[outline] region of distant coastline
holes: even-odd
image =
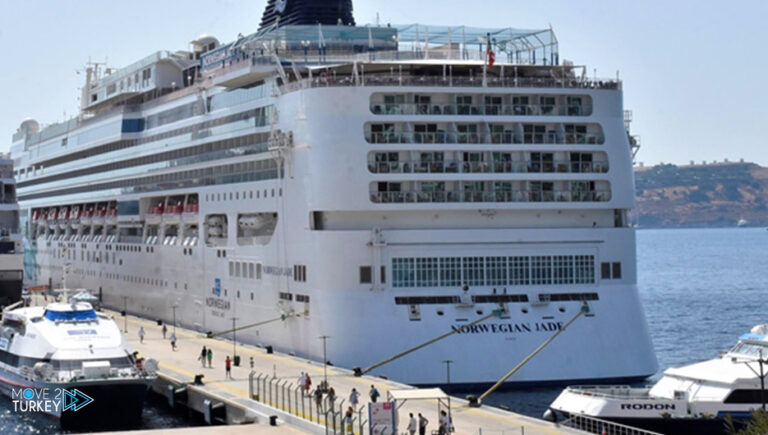
[[[768,168],[752,163],[742,161],[680,166],[669,164],[662,164],[650,167],[635,167],[637,208],[635,212],[638,224],[642,228],[690,228],[713,227],[768,227]]]

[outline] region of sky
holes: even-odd
[[[590,76],[596,68],[598,77],[615,77],[617,73],[624,82],[624,105],[635,113],[631,131],[641,137],[642,147],[637,159],[646,165],[746,159],[768,167],[764,123],[768,121],[768,54],[765,47],[768,27],[762,22],[768,14],[768,2],[753,0],[722,1],[706,0],[583,1],[563,0],[353,0],[357,24],[374,23],[378,14],[382,23],[414,23],[492,27],[541,28],[552,26],[559,41],[560,57],[588,67]],[[188,49],[188,42],[203,33],[214,35],[223,42],[234,40],[238,33],[249,34],[257,30],[266,0],[132,0],[128,2],[112,0],[0,0],[0,46],[3,52],[0,63],[3,103],[0,108],[0,152],[9,150],[12,135],[24,118],[32,117],[44,124],[60,121],[77,114],[79,90],[85,77],[77,74],[88,60],[107,61],[111,67],[122,67],[156,51]]]

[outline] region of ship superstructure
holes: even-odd
[[[8,154],[2,154],[0,158],[0,307],[7,306],[20,300],[22,291],[23,277],[22,235],[19,223],[20,211],[17,200],[16,183],[14,177],[13,163]]]
[[[382,367],[377,373],[415,384],[443,383],[440,360],[455,360],[454,383],[494,382],[589,302],[594,309],[509,381],[526,382],[643,378],[657,368],[636,286],[635,235],[627,216],[634,203],[630,138],[624,124],[621,81],[587,78],[583,68],[560,60],[553,30],[481,29],[467,27],[282,24],[276,18],[256,33],[222,45],[213,37],[199,37],[188,52],[160,52],[106,75],[97,67],[89,68],[80,118],[41,129],[26,123],[14,137],[13,146],[27,247],[25,265],[29,282],[48,283],[61,279],[63,266],[70,263],[69,284],[95,290],[106,304],[146,317],[171,320],[173,310],[179,323],[203,331],[225,331],[233,326],[277,318],[283,321],[237,332],[238,339],[317,359],[323,358],[321,335],[328,335],[328,358],[336,365],[365,367],[448,331],[456,335]],[[461,327],[499,308],[502,316],[471,327]],[[269,4],[300,15],[297,4]]]

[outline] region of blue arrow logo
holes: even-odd
[[[63,411],[70,410],[77,411],[94,401],[94,399],[86,395],[77,389],[73,389],[71,390],[63,390]]]

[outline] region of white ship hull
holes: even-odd
[[[202,332],[231,330],[233,317],[238,317],[237,325],[256,323],[309,309],[308,314],[237,332],[238,341],[273,346],[276,350],[322,361],[321,335],[329,335],[328,358],[336,366],[364,368],[491,313],[499,304],[479,303],[465,307],[458,305],[421,305],[421,320],[409,321],[409,305],[395,305],[395,297],[410,295],[414,291],[344,289],[331,287],[335,275],[345,273],[348,260],[367,255],[369,232],[352,232],[343,234],[307,234],[314,244],[282,245],[276,235],[267,254],[258,255],[267,265],[277,263],[279,249],[295,252],[307,249],[303,254],[316,259],[315,268],[328,271],[323,277],[329,287],[299,290],[291,289],[292,277],[269,275],[281,271],[264,268],[263,284],[257,286],[228,277],[227,263],[216,257],[215,250],[194,249],[192,257],[183,255],[182,247],[155,246],[155,253],[137,253],[122,257],[124,265],[103,263],[95,276],[83,276],[76,260],[67,279],[68,285],[101,290],[105,305],[121,311],[126,295],[128,312],[148,318],[172,322],[174,303],[178,323]],[[510,380],[509,384],[539,384],[543,382],[603,381],[640,379],[655,373],[656,363],[635,285],[569,286],[568,292],[596,292],[600,299],[589,302],[595,316],[583,317]],[[440,384],[446,382],[440,361],[455,360],[450,377],[455,384],[485,384],[495,382],[578,312],[581,301],[543,303],[508,303],[509,318],[492,319],[375,370],[376,374],[414,384]],[[634,246],[634,229],[612,230],[549,230],[543,231],[498,229],[455,232],[457,237],[486,241],[489,245],[460,247],[462,255],[503,255],[520,250],[520,243],[549,244],[555,242],[568,245],[583,237],[610,232],[615,244]],[[445,246],[446,233],[416,230],[384,232],[389,241],[420,241],[418,246],[396,248],[421,252],[458,248]],[[310,304],[277,299],[278,290],[309,295]],[[534,302],[542,289],[505,287],[508,294],[525,294]],[[60,270],[64,261],[37,254],[37,262],[53,265],[43,270]],[[459,295],[461,290],[420,289],[418,295]],[[144,281],[127,283],[108,278],[118,273],[135,276]],[[492,295],[494,287],[471,287],[469,295]],[[250,258],[257,256],[236,249],[228,251],[228,258]],[[62,280],[60,273],[39,275],[39,282]],[[214,294],[216,278],[221,280],[220,298]],[[325,254],[329,252],[345,252],[343,257]]]

